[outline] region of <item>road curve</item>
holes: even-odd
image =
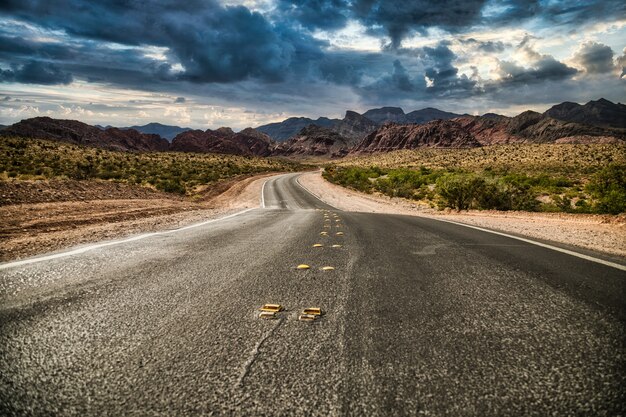
[[[342,212],[323,203],[300,186],[294,173],[268,179],[264,187],[264,207],[221,220],[171,233],[151,234],[138,239],[27,264],[0,269],[0,415],[398,415],[625,415],[626,357],[626,277],[624,271],[510,238],[434,220],[408,216]],[[259,320],[257,308],[269,302],[285,305],[277,320]],[[305,307],[321,307],[326,314],[312,324],[298,321],[299,312]],[[309,270],[295,270],[298,264],[309,264]]]

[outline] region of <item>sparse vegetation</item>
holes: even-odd
[[[152,187],[165,192],[183,194],[193,194],[204,186],[240,175],[276,171],[291,171],[302,169],[299,164],[283,160],[227,155],[165,152],[161,153],[138,153],[110,151],[57,142],[3,136],[0,140],[0,180],[16,179],[21,180],[69,179],[82,180],[95,179],[115,181]]]
[[[462,210],[471,208],[481,209],[570,212],[575,213],[605,213],[618,214],[626,211],[626,145],[507,145],[472,149],[448,150],[426,149],[354,158],[326,167],[325,178],[332,182],[368,193],[376,192],[394,197],[401,197],[421,201],[435,207]]]

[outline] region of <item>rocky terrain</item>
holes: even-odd
[[[253,156],[269,156],[272,152],[272,141],[268,136],[251,128],[245,129],[238,133],[233,132],[230,128],[221,128],[216,130],[192,130],[181,133],[174,138],[170,147],[170,151],[208,153],[216,153],[240,155]]]
[[[604,144],[623,143],[626,139],[626,106],[602,99],[582,105],[567,102],[554,106],[544,113],[526,111],[514,117],[509,117],[491,113],[480,116],[460,115],[430,108],[405,113],[400,107],[385,107],[369,110],[363,114],[348,110],[342,120],[322,117],[315,120],[308,118],[290,118],[282,122],[243,130],[237,133],[226,127],[213,130],[196,130],[153,124],[136,127],[149,131],[159,131],[171,135],[176,129],[183,130],[173,138],[172,143],[156,134],[140,132],[134,129],[106,127],[102,128],[71,120],[57,120],[46,117],[27,119],[0,130],[0,135],[49,139],[121,151],[170,151],[229,154],[251,156],[341,157],[347,154],[382,152],[423,147],[446,148],[463,148],[504,144],[529,143],[570,143],[581,144],[600,143]]]
[[[122,151],[166,151],[169,147],[168,141],[157,135],[149,134],[143,134],[133,129],[125,130],[110,127],[103,130],[93,126],[74,120],[63,120],[46,117],[35,117],[37,118],[26,119],[7,127],[0,132],[4,136],[16,136],[52,140]]]
[[[133,126],[121,128],[125,130],[129,129],[133,129],[142,133],[149,134],[156,134],[170,141],[179,134],[193,129],[176,126],[164,125],[160,123],[147,123],[149,124],[138,126]]]
[[[554,106],[544,113],[545,115],[555,119],[572,122],[605,127],[626,128],[626,105],[619,103],[616,104],[602,98],[596,101],[591,101],[583,105],[570,102],[565,102]]]
[[[316,120],[304,117],[292,117],[280,122],[268,124],[256,127],[256,130],[266,134],[274,140],[278,142],[283,142],[297,134],[304,128],[312,124],[321,127],[330,127],[336,124],[340,120],[336,119],[329,119],[325,117],[321,117]]]
[[[352,149],[352,153],[373,152],[386,152],[401,149],[414,149],[424,147],[451,148],[466,148],[482,146],[471,134],[456,122],[444,120],[438,120],[422,124],[387,124],[367,136],[357,146]]]
[[[333,158],[337,158],[345,156],[348,152],[350,144],[346,138],[330,129],[314,125],[309,125],[300,131],[300,133],[287,141],[280,144],[274,149],[273,154],[275,155],[299,157],[313,156],[318,157],[323,156]]]

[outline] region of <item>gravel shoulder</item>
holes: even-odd
[[[626,257],[626,216],[622,214],[617,216],[607,215],[590,215],[558,213],[506,212],[469,210],[459,213],[447,210],[439,211],[409,200],[398,198],[392,198],[382,195],[369,195],[342,187],[324,180],[319,171],[302,175],[299,180],[302,186],[327,203],[341,210],[361,212],[402,214],[454,221],[499,231],[522,235],[537,239],[556,242],[619,256]]]
[[[2,194],[13,200],[0,206],[0,261],[14,260],[63,249],[71,246],[124,237],[135,234],[180,227],[245,209],[259,207],[262,183],[276,173],[236,179],[219,183],[197,200],[190,200],[177,196],[145,189],[104,182],[88,182],[57,183],[35,182],[19,184],[2,184]]]

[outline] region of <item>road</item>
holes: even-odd
[[[50,257],[40,262],[0,266],[0,415],[355,415],[625,415],[626,357],[626,273],[622,270],[510,238],[425,218],[339,211],[323,203],[299,186],[296,173],[268,179],[263,192],[264,207],[180,231],[147,235],[131,241]],[[286,307],[276,320],[259,320],[257,310],[263,303],[280,303]],[[297,320],[301,309],[320,306],[326,314],[311,324]],[[309,264],[310,270],[296,270],[298,264]]]

